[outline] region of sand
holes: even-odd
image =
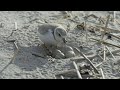
[[[56,79],[55,75],[61,72],[66,71],[72,69],[74,69],[74,65],[73,67],[72,62],[69,58],[63,59],[57,59],[51,58],[47,59],[39,57],[32,55],[34,53],[38,53],[42,55],[45,53],[43,49],[38,47],[37,45],[42,43],[41,42],[37,30],[37,26],[46,23],[57,23],[62,24],[66,29],[69,25],[69,29],[67,39],[68,43],[67,44],[71,46],[79,47],[83,44],[83,48],[82,51],[87,54],[96,53],[96,51],[102,46],[96,45],[94,45],[94,42],[88,41],[89,42],[86,41],[84,31],[78,30],[74,27],[78,24],[74,23],[77,22],[82,23],[84,20],[83,16],[84,17],[85,15],[94,14],[99,17],[106,17],[106,15],[110,12],[106,11],[94,11],[89,12],[81,11],[73,11],[71,15],[71,20],[69,18],[65,18],[64,19],[65,15],[59,11],[0,11],[0,71],[4,70],[0,73],[0,78],[3,79]],[[105,78],[110,79],[116,79],[120,78],[119,67],[119,60],[120,56],[116,54],[116,61],[112,60],[114,59],[110,56],[108,56],[109,59],[100,66],[103,70],[105,75]],[[7,68],[3,70],[3,68],[10,62],[14,55],[16,50],[14,44],[11,42],[6,42],[6,40],[16,40],[16,42],[19,48],[19,50],[16,56],[15,57],[14,63],[11,63]],[[109,27],[120,30],[119,29],[119,24],[109,24]],[[92,62],[96,65],[102,61],[102,60],[95,58]],[[114,39],[112,40],[107,40],[110,42],[119,45],[119,40]],[[15,21],[17,24],[17,28],[18,28],[9,38],[8,36],[13,32],[11,31],[15,29]],[[120,19],[120,14],[118,11],[115,18],[119,21]],[[90,18],[89,21],[95,23],[97,23],[95,18]],[[93,34],[88,32],[89,36],[87,37],[98,37]],[[111,47],[112,50],[117,49],[119,48]],[[54,62],[50,61],[50,59],[55,61]],[[112,65],[115,63],[113,62],[116,62],[116,65]],[[89,47],[91,48],[87,48],[87,44]],[[73,19],[75,22],[72,21]],[[119,35],[119,33],[116,34]]]

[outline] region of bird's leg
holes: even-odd
[[[49,47],[44,44],[45,45],[43,45],[46,50],[47,55],[52,56],[52,52],[49,48],[51,47]]]

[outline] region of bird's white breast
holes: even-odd
[[[54,38],[53,33],[51,29],[49,29],[48,32],[47,31],[44,35],[40,34],[40,38],[43,43],[50,45],[56,45],[57,43],[55,39]]]

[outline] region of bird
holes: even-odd
[[[66,30],[62,25],[54,23],[46,23],[48,24],[44,23],[46,24],[40,25],[38,26],[38,30],[40,39],[43,43],[45,47],[47,47],[49,50],[49,47],[53,46],[60,47],[66,44],[67,40],[66,42],[67,31]]]

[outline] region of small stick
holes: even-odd
[[[17,55],[18,51],[19,50],[17,50],[12,59],[0,72],[1,73],[12,63],[13,63],[14,60],[16,55]]]
[[[40,54],[33,53],[31,54],[37,57],[45,58],[45,57],[40,55]]]
[[[106,61],[103,61],[97,65],[95,66],[98,67],[104,63],[102,62],[106,62],[108,60],[104,60]],[[109,59],[109,58],[108,57],[108,59]]]
[[[15,22],[15,30],[17,30],[18,29],[17,24],[17,22]]]
[[[17,24],[17,22],[14,23],[15,28],[16,29],[12,30],[11,34],[6,38],[8,38],[14,34],[12,33],[18,29]]]
[[[13,42],[17,50],[15,51],[14,55],[11,60],[0,72],[1,74],[12,62],[13,64],[13,62],[15,58],[18,53],[19,49],[16,43],[14,42],[16,41]]]
[[[112,34],[111,33],[107,33],[110,35],[118,39],[120,39],[120,37]]]
[[[104,62],[106,60],[106,56],[105,45],[103,47],[103,56]]]
[[[82,57],[73,57],[69,59],[72,61],[79,62],[80,62],[84,60],[86,58]],[[86,56],[88,57],[88,58],[92,60],[94,58],[100,55],[101,56],[103,56],[103,53],[102,53],[98,55],[95,54]],[[119,48],[118,50],[116,50],[110,51],[114,54],[119,53],[120,52]],[[106,52],[106,56],[109,55],[111,54],[108,52]],[[73,47],[75,49],[79,52],[77,48]],[[102,57],[101,59],[103,60]]]
[[[95,16],[97,15],[91,14],[87,16],[87,18],[90,17],[92,17],[96,19],[99,17]]]
[[[103,44],[105,44],[110,45],[115,47],[120,48],[120,46],[115,45],[102,40],[100,40],[93,38],[89,38],[95,40],[102,43]]]
[[[64,78],[61,74],[61,79],[65,79]]]
[[[88,46],[88,38],[87,29],[86,18],[85,20],[84,27],[86,35],[86,42]]]
[[[73,77],[77,77],[77,74],[75,69],[71,69],[71,70],[64,71],[55,75],[57,77],[64,76]]]
[[[87,61],[93,68],[96,73],[99,73],[97,69],[87,56],[80,51],[80,50],[75,47],[79,52]]]
[[[120,33],[120,30],[118,30],[110,28],[106,28],[106,31],[113,33]],[[103,29],[104,31],[105,27],[98,25],[95,27],[99,27]]]
[[[103,23],[104,25],[104,22],[100,16],[99,19],[98,19],[100,24]]]
[[[120,30],[113,29],[111,28],[106,27],[108,28],[106,28],[105,27],[98,24],[99,23],[93,23],[97,26],[95,27],[102,28],[103,30],[106,29],[107,32],[108,31],[112,33],[120,33]],[[120,26],[120,22],[119,24],[118,20],[115,19],[115,20]],[[94,22],[88,21],[86,22],[92,23]],[[75,22],[78,23],[80,22]]]
[[[6,38],[8,38],[13,35],[13,32],[17,30],[12,30],[11,34]]]
[[[105,29],[107,29],[110,17],[110,15],[108,15],[105,27],[104,31],[102,35],[102,39],[103,39],[105,34],[107,30]]]
[[[73,63],[73,64],[75,68],[79,79],[82,79],[82,77],[80,73],[76,63],[75,62],[74,60]]]
[[[120,26],[120,22],[119,24],[118,20],[115,19],[115,20]]]
[[[19,49],[16,43],[17,42],[13,42],[17,50]]]
[[[113,11],[113,23],[115,21],[116,17],[116,11]]]
[[[109,52],[115,61],[115,57],[107,46],[106,47],[106,48]]]
[[[96,68],[103,64],[104,61],[95,66]]]
[[[98,55],[103,61],[105,60],[101,57],[102,56],[98,54]]]
[[[102,68],[100,68],[101,74],[103,79],[105,79],[105,78]]]

